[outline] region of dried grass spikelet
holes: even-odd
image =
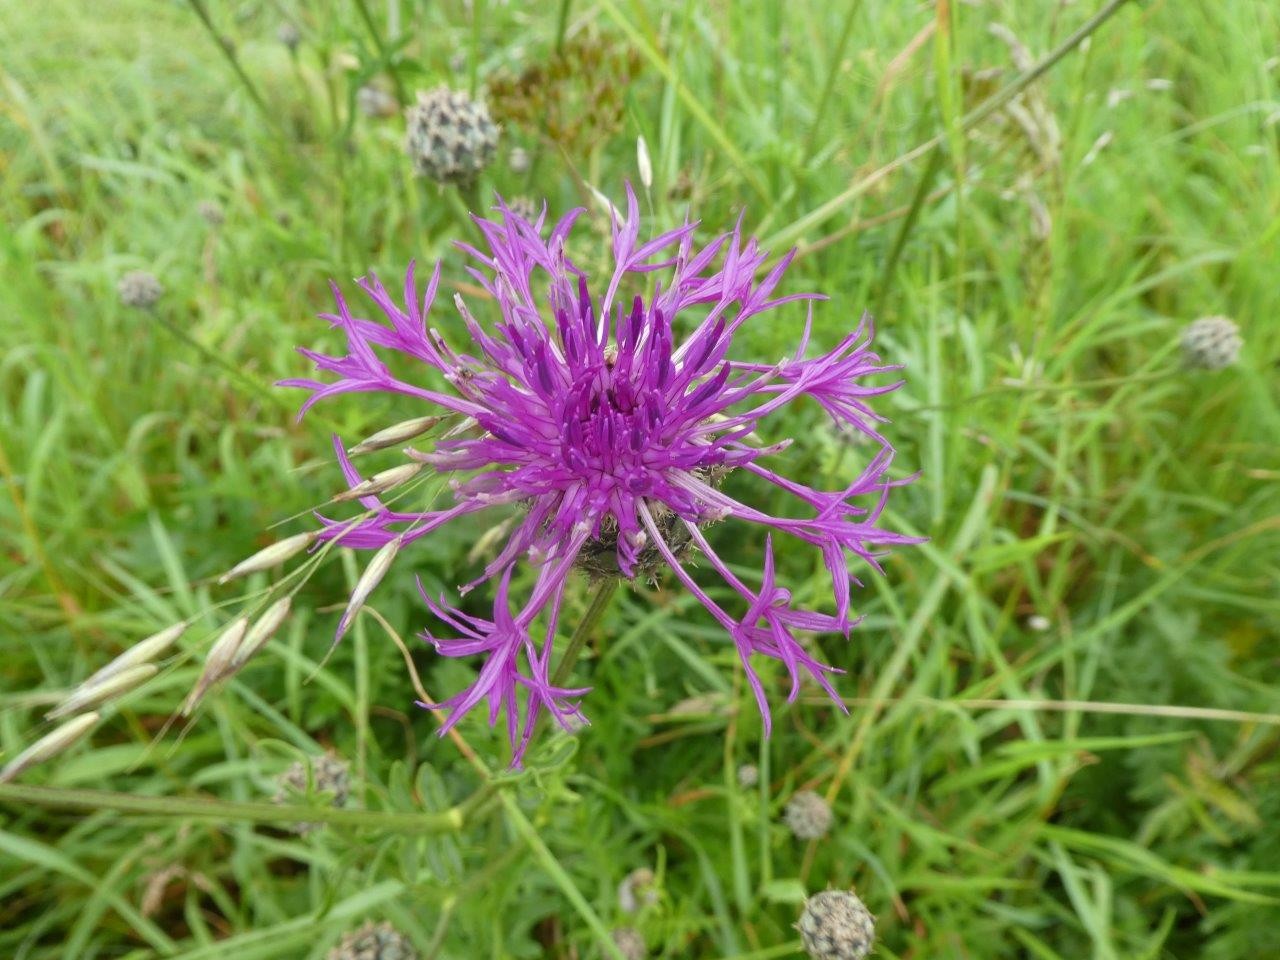
[[[425,463],[418,461],[411,461],[380,472],[364,480],[347,490],[333,496],[330,501],[334,503],[346,502],[364,497],[382,494],[409,481],[423,469]]]
[[[397,537],[381,547],[374,556],[357,582],[342,616],[334,642],[335,647],[350,626],[355,616],[363,606],[368,597],[386,575],[402,545],[402,538]]]
[[[155,675],[158,669],[155,665],[143,663],[118,672],[104,680],[93,684],[85,683],[80,685],[60,704],[46,715],[46,719],[57,719],[74,714],[86,708],[98,706],[130,691]]]
[[[248,629],[249,621],[247,617],[242,616],[233,621],[215,641],[206,657],[205,664],[195,686],[189,695],[181,710],[182,716],[189,716],[211,686],[234,672],[233,664],[236,653],[243,641]]]
[[[44,762],[63,752],[78,741],[96,725],[100,718],[99,713],[88,713],[79,716],[62,724],[23,751],[0,771],[0,783],[10,782],[23,772],[33,766]]]
[[[348,456],[355,456],[396,446],[414,439],[428,432],[441,422],[446,417],[437,415],[414,418],[403,421],[379,431],[347,450]]]
[[[316,538],[315,532],[307,532],[286,538],[259,551],[237,564],[218,579],[218,584],[224,584],[233,579],[269,569],[282,564],[308,547]]]
[[[190,621],[184,619],[144,639],[125,651],[82,682],[81,687],[89,687],[101,684],[117,674],[135,666],[152,661],[174,644],[190,626]]]
[[[247,632],[243,640],[232,655],[231,665],[233,670],[237,670],[250,660],[274,635],[287,618],[291,610],[291,597],[285,596],[277,601],[263,613]]]

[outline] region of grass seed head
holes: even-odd
[[[414,439],[430,431],[445,418],[437,415],[414,418],[400,422],[377,432],[354,446],[347,451],[349,457],[400,445]]]
[[[271,638],[289,615],[291,607],[291,597],[285,596],[275,602],[253,625],[246,634],[243,641],[238,647],[232,657],[232,668],[237,670],[252,658]]]
[[[56,719],[74,714],[86,708],[102,704],[118,697],[138,686],[157,672],[158,668],[153,664],[144,663],[118,672],[106,679],[93,684],[83,683],[55,709],[46,715],[46,719]]]
[[[380,472],[362,481],[349,489],[338,494],[331,498],[331,502],[345,502],[386,492],[410,480],[423,469],[424,463],[420,461],[412,461]]]
[[[0,783],[7,783],[32,766],[42,763],[65,751],[87,733],[100,719],[99,713],[88,713],[77,717],[62,724],[23,751],[0,771]]]
[[[215,641],[208,653],[203,670],[182,709],[182,716],[189,715],[212,685],[233,673],[235,656],[244,639],[249,624],[248,617],[240,617],[231,623]]]
[[[242,561],[220,577],[218,583],[223,584],[233,579],[253,573],[270,569],[292,558],[312,543],[316,536],[314,532],[307,532],[286,538],[261,550]]]
[[[129,648],[91,676],[81,684],[81,688],[87,688],[101,684],[123,671],[140,664],[152,661],[176,642],[189,626],[189,621],[180,621],[163,630],[148,637]]]

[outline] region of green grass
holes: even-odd
[[[884,403],[902,474],[921,473],[890,505],[892,524],[929,542],[896,552],[856,599],[866,619],[848,643],[820,640],[853,707],[846,718],[812,695],[778,711],[767,742],[731,647],[679,588],[621,590],[577,667],[594,725],[575,739],[544,735],[522,774],[505,773],[506,745],[475,718],[441,741],[383,621],[366,615],[321,670],[337,613],[366,556],[326,563],[297,595],[294,616],[265,652],[185,723],[164,727],[192,686],[211,636],[270,580],[216,587],[216,575],[285,532],[340,484],[327,436],[357,438],[420,410],[348,397],[295,424],[296,394],[269,385],[305,370],[295,345],[328,346],[326,282],[444,256],[446,286],[466,279],[450,242],[475,236],[458,212],[470,200],[415,179],[400,146],[404,123],[354,113],[355,90],[393,62],[404,90],[474,83],[546,58],[558,43],[559,3],[208,4],[250,87],[186,3],[49,1],[0,8],[0,658],[0,759],[7,760],[43,733],[45,709],[120,650],[182,617],[195,622],[156,679],[111,705],[87,741],[21,778],[63,794],[0,792],[0,956],[18,958],[319,958],[363,919],[392,920],[427,957],[615,957],[604,931],[636,925],[656,958],[800,957],[794,923],[803,894],[852,884],[878,917],[879,957],[1252,959],[1280,951],[1280,688],[1275,673],[1280,616],[1280,13],[1266,0],[1128,3],[1014,103],[973,124],[973,108],[1019,75],[1009,46],[987,28],[1002,22],[1039,60],[1099,9],[1092,2],[916,6],[875,1],[669,5],[637,0],[566,3],[568,36],[592,31],[635,48],[640,75],[622,90],[600,76],[574,78],[580,100],[603,90],[619,102],[619,125],[560,149],[514,127],[478,193],[545,197],[556,212],[637,179],[635,137],[646,137],[656,177],[645,207],[656,230],[692,211],[710,236],[744,209],[752,233],[803,251],[785,286],[829,293],[815,313],[815,341],[832,345],[864,307],[876,313],[881,354],[906,366],[906,385]],[[434,658],[412,635],[427,622],[412,583],[456,584],[485,522],[459,523],[403,557],[370,604],[406,645],[428,692],[457,689],[472,668]],[[327,748],[352,761],[360,823],[343,816],[300,838],[262,810],[285,766]],[[1182,325],[1206,313],[1234,316],[1247,342],[1238,366],[1214,374],[1183,371],[1175,344]],[[798,437],[785,469],[835,484],[861,456],[820,428],[819,410],[799,409],[777,429]],[[828,842],[806,846],[785,833],[780,808],[799,786],[826,793],[838,824]],[[791,350],[803,315],[798,309],[742,332],[742,348],[764,358]],[[822,603],[823,567],[807,550],[779,549],[780,572],[798,595]],[[153,313],[122,308],[114,283],[139,267],[157,273],[167,291]],[[616,886],[637,866],[655,869],[661,898],[636,918],[620,914]],[[763,543],[727,524],[713,538],[746,569],[758,569]],[[530,174],[512,173],[504,158],[518,144],[536,157]],[[295,58],[274,37],[284,18],[303,31]],[[565,635],[589,604],[583,583],[569,597]],[[759,789],[735,785],[741,762],[760,764]],[[225,211],[220,227],[200,218],[202,200]]]

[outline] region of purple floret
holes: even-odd
[[[375,276],[357,281],[382,315],[377,321],[355,316],[335,285],[336,313],[321,315],[347,335],[346,356],[300,351],[336,380],[294,379],[282,383],[312,391],[301,410],[340,393],[382,391],[413,397],[454,416],[455,426],[428,452],[414,455],[451,480],[453,505],[424,512],[392,511],[375,495],[359,500],[369,514],[351,521],[322,517],[321,539],[360,549],[376,549],[397,538],[403,547],[458,517],[497,507],[518,515],[504,547],[464,593],[485,582],[496,582],[492,619],[478,618],[423,592],[427,606],[455,637],[424,636],[442,656],[484,658],[475,682],[435,707],[448,711],[444,731],[484,701],[492,725],[504,714],[517,765],[543,710],[569,730],[584,722],[577,703],[588,688],[556,688],[549,679],[550,660],[566,586],[575,565],[598,574],[602,556],[616,575],[630,579],[666,566],[724,628],[738,650],[768,730],[771,714],[752,656],[778,659],[791,675],[790,702],[807,673],[841,704],[827,677],[838,670],[815,660],[796,638],[796,631],[850,633],[850,553],[878,570],[877,549],[916,541],[878,526],[888,492],[905,481],[887,478],[893,452],[869,403],[899,384],[868,384],[867,378],[895,370],[870,350],[873,328],[868,315],[832,350],[807,360],[809,321],[794,355],[771,365],[729,359],[734,335],[743,324],[790,301],[826,299],[816,294],[773,295],[793,255],[756,280],[769,255],[739,229],[697,249],[689,223],[641,244],[637,198],[628,186],[626,215],[613,221],[613,272],[599,297],[564,249],[581,209],[572,211],[549,230],[498,205],[499,221],[477,219],[487,250],[458,244],[476,263],[467,269],[496,303],[501,320],[486,328],[454,297],[471,341],[458,353],[426,322],[440,283],[438,264],[420,301],[411,263],[401,308]],[[839,490],[818,490],[768,467],[791,441],[762,445],[754,435],[767,416],[807,395],[837,424],[868,437],[873,451],[864,470]],[[832,580],[832,613],[801,610],[775,578],[773,534],[784,534],[818,547]],[[757,588],[744,581],[713,551],[705,526],[730,518],[763,527],[764,567]],[[733,470],[745,471],[799,500],[798,516],[777,518],[726,494],[720,483]],[[722,606],[694,579],[683,559],[694,548],[741,602]],[[377,351],[397,352],[436,371],[409,382],[395,378]],[[513,571],[522,563],[538,570],[531,594],[513,604],[509,594]],[[346,482],[353,487],[363,479],[334,438]],[[640,282],[652,293],[620,303],[620,290]]]

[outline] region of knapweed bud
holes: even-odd
[[[298,27],[291,22],[286,21],[281,23],[278,28],[276,34],[277,40],[291,52],[295,52],[301,43],[301,33]]]
[[[514,173],[520,174],[527,173],[531,165],[530,155],[526,149],[519,147],[515,147],[510,152],[508,158],[508,167]]]
[[[409,939],[387,922],[375,924],[370,920],[356,930],[349,933],[328,953],[328,960],[419,960],[419,954]]]
[[[231,668],[236,671],[255,655],[270,639],[284,622],[290,612],[291,600],[290,596],[285,596],[274,603],[253,625],[248,631],[232,657]]]
[[[202,219],[211,227],[217,227],[222,225],[225,221],[225,216],[221,207],[214,201],[206,199],[199,202],[197,206],[197,212]]]
[[[142,309],[150,308],[159,300],[163,293],[163,287],[153,273],[136,269],[125,274],[118,280],[117,291],[121,303],[127,307]]]
[[[371,118],[387,118],[393,116],[398,112],[399,104],[393,94],[378,86],[370,84],[359,88],[356,97],[357,106],[361,113]]]
[[[427,93],[419,93],[417,104],[407,111],[407,149],[417,173],[443,184],[471,184],[480,172],[492,162],[497,148],[499,129],[493,122],[487,108],[461,92],[442,87]]]
[[[540,212],[539,206],[530,198],[526,196],[517,196],[508,202],[508,209],[517,216],[531,223],[536,222]]]
[[[818,839],[826,835],[830,829],[833,821],[832,809],[820,795],[811,791],[800,791],[793,795],[785,806],[784,819],[787,826],[796,838],[806,840]]]
[[[156,674],[158,668],[152,664],[140,664],[117,673],[103,681],[94,684],[84,683],[79,686],[55,709],[46,715],[46,719],[56,719],[76,713],[86,708],[99,705],[126,693]]]
[[[1207,316],[1193,321],[1184,329],[1181,339],[1181,346],[1186,364],[1191,367],[1208,370],[1218,370],[1232,365],[1237,361],[1244,341],[1235,322],[1224,316]]]
[[[231,623],[215,641],[206,657],[205,664],[195,686],[189,695],[181,711],[183,716],[188,716],[213,684],[234,672],[234,659],[248,629],[248,617],[240,617]]]
[[[276,803],[284,803],[293,798],[322,794],[328,795],[332,806],[336,808],[346,807],[350,794],[350,782],[349,765],[338,757],[328,754],[309,758],[306,763],[298,761],[291,765],[278,779],[278,790],[272,801]],[[319,828],[323,824],[304,822],[293,825],[290,829],[301,835]]]
[[[612,932],[612,937],[615,945],[626,960],[643,960],[647,955],[647,948],[641,934],[632,927],[617,927]]]
[[[316,536],[313,531],[286,538],[259,551],[237,564],[218,579],[218,584],[224,584],[233,579],[272,568],[292,558],[311,544]]]
[[[9,782],[30,767],[48,760],[69,748],[89,731],[101,719],[97,713],[88,713],[75,718],[59,726],[22,752],[0,771],[0,783]]]
[[[821,892],[806,900],[803,911],[797,924],[805,950],[813,960],[862,960],[869,955],[874,944],[875,920],[861,900],[852,892],[830,890]]]
[[[740,787],[745,788],[750,788],[756,786],[759,781],[759,771],[756,765],[752,764],[742,764],[737,771],[737,780]]]
[[[631,871],[618,886],[618,901],[620,909],[625,913],[635,913],[643,907],[655,904],[658,899],[658,893],[654,886],[656,877],[651,869],[641,867]]]

